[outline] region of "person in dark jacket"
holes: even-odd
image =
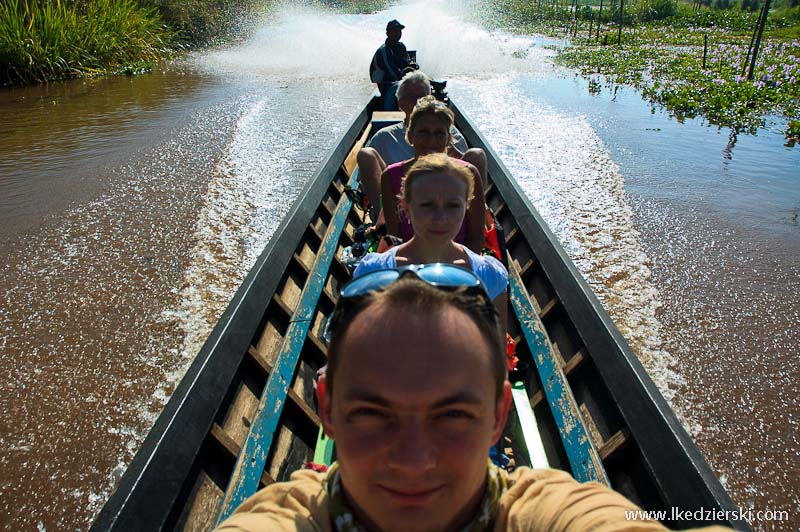
[[[373,57],[370,67],[371,80],[376,83],[381,95],[384,110],[397,110],[397,102],[395,94],[396,84],[409,68],[414,69],[419,68],[411,60],[405,45],[400,41],[404,27],[398,20],[392,20],[387,24],[386,31],[387,37],[385,43],[378,48]]]

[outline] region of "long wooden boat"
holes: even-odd
[[[320,437],[320,421],[313,406],[313,378],[327,358],[323,330],[340,288],[351,276],[339,255],[350,244],[366,215],[352,193],[359,181],[354,157],[371,133],[401,116],[374,112],[374,99],[361,111],[315,173],[305,194],[298,200],[256,262],[163,411],[91,530],[209,530],[257,488],[285,478],[309,461],[330,461],[330,443]],[[516,465],[559,468],[571,472],[576,479],[605,482],[647,510],[666,512],[663,522],[674,529],[711,524],[684,513],[701,509],[735,511],[732,501],[584,279],[475,125],[452,103],[457,126],[471,146],[486,150],[490,182],[486,198],[505,234],[510,269],[509,331],[518,340],[517,355],[532,369],[514,385],[514,412],[507,428],[507,450]],[[745,531],[750,529],[745,520],[717,521]]]

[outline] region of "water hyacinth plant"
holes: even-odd
[[[651,102],[665,106],[679,118],[703,116],[712,124],[731,127],[737,131],[753,132],[765,122],[766,114],[782,115],[788,120],[787,137],[796,137],[800,103],[800,9],[796,0],[774,0],[765,25],[764,38],[756,58],[752,78],[749,74],[762,0],[698,0],[691,3],[683,0],[627,0],[623,3],[619,0],[538,0],[532,3],[513,0],[491,0],[491,4],[502,21],[519,31],[541,33],[570,38],[570,45],[558,49],[558,62],[576,69],[590,80],[589,90],[596,94],[603,85],[627,84],[638,88]]]
[[[635,41],[623,41],[621,46],[600,46],[587,42],[562,50],[558,59],[564,64],[575,68],[598,83],[601,78],[608,84],[628,84],[641,89],[643,96],[664,106],[679,118],[704,116],[710,123],[752,133],[764,123],[766,114],[784,115],[789,122],[800,120],[800,40],[782,41],[769,40],[761,45],[752,78],[748,80],[750,37],[732,35],[724,30],[716,29],[708,32],[695,29],[667,32],[650,28],[640,32]]]
[[[170,34],[162,22],[156,10],[142,7],[134,0],[101,0],[79,1],[55,0],[3,0],[0,4],[0,83],[28,83],[114,71],[122,71],[132,68],[139,69],[168,54]]]

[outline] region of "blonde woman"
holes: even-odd
[[[387,233],[401,237],[405,242],[415,234],[415,229],[404,210],[399,209],[398,196],[401,190],[404,177],[413,164],[421,157],[434,153],[445,154],[451,142],[451,127],[453,123],[453,112],[443,103],[431,96],[420,98],[412,113],[406,134],[408,143],[414,148],[414,158],[387,166],[381,177],[381,194]],[[485,206],[482,180],[478,170],[472,164],[456,159],[452,159],[453,164],[462,166],[473,175],[474,192],[467,205],[465,216],[455,238],[455,242],[465,245],[477,254],[483,249],[484,237]]]
[[[400,206],[414,230],[413,235],[405,242],[383,253],[372,253],[365,256],[354,271],[354,278],[377,269],[396,268],[414,264],[443,263],[458,265],[474,272],[482,281],[499,314],[504,333],[506,324],[508,272],[495,257],[484,256],[474,252],[468,247],[457,242],[456,238],[463,229],[465,215],[475,202],[476,184],[480,183],[474,172],[461,161],[449,157],[443,153],[430,153],[416,158],[409,168],[401,187],[400,196]],[[482,241],[482,224],[480,224]]]

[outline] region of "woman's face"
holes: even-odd
[[[409,201],[403,200],[403,206],[413,227],[416,236],[427,241],[446,243],[453,240],[458,233],[464,219],[467,206],[467,198],[468,188],[466,182],[448,172],[426,174],[417,177],[412,184]]]
[[[449,128],[446,126],[445,122],[434,116],[426,114],[417,118],[414,123],[414,128],[409,133],[409,139],[414,149],[415,157],[421,157],[433,153],[444,153],[450,140]]]

